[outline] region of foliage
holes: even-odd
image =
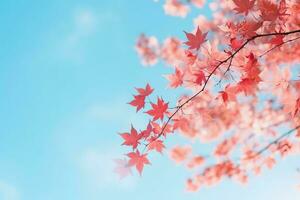
[[[165,147],[164,143],[172,133],[180,134],[190,140],[195,141],[193,146],[175,146],[170,151],[170,157],[175,161],[184,165],[195,172],[187,182],[187,189],[194,192],[203,186],[214,185],[226,177],[245,183],[251,174],[259,174],[263,168],[272,168],[281,157],[300,154],[300,87],[299,74],[300,48],[300,0],[223,0],[210,2],[209,6],[213,13],[210,20],[201,15],[194,19],[195,30],[191,32],[186,32],[186,42],[174,37],[167,38],[161,43],[154,37],[149,37],[143,34],[139,38],[136,45],[136,49],[144,65],[155,65],[158,60],[162,60],[169,66],[174,68],[174,73],[165,76],[169,83],[169,89],[184,88],[187,92],[181,95],[173,107],[162,98],[158,96],[156,102],[150,102],[146,99],[153,93],[154,89],[148,84],[143,88],[137,88],[137,93],[129,104],[150,119],[144,130],[138,131],[132,126],[130,133],[125,132],[120,134],[124,141],[122,145],[130,147],[130,152],[126,154],[127,160],[117,160],[117,171],[122,177],[131,174],[131,168],[135,167],[141,175],[144,166],[150,164],[147,156],[154,151],[161,153]],[[166,0],[164,6],[165,13],[174,16],[185,17],[193,6],[198,7],[206,6],[204,0]],[[195,150],[199,143],[204,146],[208,144],[213,146],[212,152],[199,152]],[[289,131],[283,133],[288,127]],[[190,90],[193,94],[189,95]]]

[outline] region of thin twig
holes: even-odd
[[[223,76],[225,76],[228,71],[229,71],[232,64],[232,62],[233,58],[231,58],[227,68],[225,72],[224,71]],[[220,79],[216,85],[219,85],[221,83],[222,79],[221,77]]]
[[[284,44],[294,41],[298,39],[300,39],[300,36],[289,40],[288,40],[276,45],[259,56],[260,58],[264,56],[268,53],[281,46]]]

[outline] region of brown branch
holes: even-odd
[[[253,41],[258,38],[271,36],[280,35],[288,35],[296,33],[300,33],[300,28],[299,30],[295,30],[287,32],[278,32],[262,34],[258,34],[247,39],[235,52],[225,59],[219,62],[215,67],[210,73],[207,77],[207,78],[202,88],[192,96],[182,103],[181,105],[177,106],[177,108],[168,118],[166,122],[163,126],[161,131],[155,138],[155,139],[150,142],[146,145],[145,144],[145,148],[151,144],[152,142],[156,140],[162,136],[166,128],[169,123],[173,118],[179,111],[183,107],[204,91],[209,81],[212,76],[220,66],[226,63],[230,60],[232,60],[239,51],[243,49],[246,45],[252,41]],[[230,64],[228,68],[229,69],[231,64]]]

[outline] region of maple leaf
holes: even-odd
[[[195,192],[199,189],[200,185],[200,184],[196,182],[189,178],[188,180],[187,178],[186,185],[186,190],[190,192]]]
[[[150,137],[148,148],[148,150],[155,150],[160,153],[162,154],[162,152],[165,147],[165,145],[164,145],[162,140],[157,139],[156,137],[152,137],[151,139]]]
[[[276,45],[281,45],[283,42],[284,35],[278,35],[274,37],[270,40],[270,43]]]
[[[276,161],[273,157],[268,157],[264,160],[264,164],[270,169],[275,165]]]
[[[139,94],[138,95],[134,95],[133,94],[134,98],[131,102],[127,103],[133,106],[136,107],[136,111],[137,113],[140,109],[144,108],[145,104],[145,98],[151,94],[154,90],[148,83],[145,88],[146,89],[142,88],[136,88],[136,89]]]
[[[220,94],[223,101],[225,104],[228,101],[236,101],[236,96],[238,91],[238,87],[235,87],[233,86],[228,85],[226,86],[224,91],[220,91],[219,94]]]
[[[170,152],[170,156],[175,162],[179,163],[184,161],[191,152],[192,150],[190,146],[186,146],[182,147],[181,146],[177,146],[173,148]]]
[[[135,166],[138,171],[140,174],[141,176],[144,166],[144,165],[149,164],[150,164],[149,160],[147,158],[147,154],[139,154],[141,153],[137,150],[136,152],[132,152],[127,154],[127,155],[130,159],[129,158],[128,165],[131,166]]]
[[[204,6],[205,2],[205,0],[190,0],[190,2],[194,4],[194,6],[199,7],[197,8],[202,8]]]
[[[238,49],[242,46],[243,42],[243,41],[236,38],[231,38],[230,41],[230,46],[233,50],[237,50]]]
[[[137,92],[138,90],[139,95],[146,97],[150,95],[154,90],[148,83],[145,88],[146,89],[142,88],[136,88]]]
[[[258,6],[261,12],[261,16],[264,21],[274,21],[278,18],[282,20],[284,15],[285,16],[289,14],[286,14],[287,9],[286,4],[284,0],[281,0],[279,6],[278,6],[274,3],[268,0],[258,0]]]
[[[189,50],[185,50],[185,55],[187,59],[187,63],[191,65],[193,65],[197,59],[197,55],[195,55]]]
[[[174,121],[173,128],[174,129],[178,129],[182,132],[190,132],[188,131],[192,128],[191,127],[189,123],[189,120],[187,118],[183,117],[179,117],[179,118],[172,120]]]
[[[159,98],[157,100],[157,104],[155,104],[151,102],[152,109],[147,111],[146,113],[152,116],[153,117],[153,121],[157,121],[155,120],[159,119],[163,120],[164,116],[164,115],[166,112],[168,108],[168,103],[165,103],[163,99]]]
[[[201,86],[203,82],[203,85],[206,81],[206,78],[204,72],[202,71],[200,71],[194,74],[195,77],[196,75],[196,81],[195,79],[194,83]]]
[[[219,94],[220,94],[222,99],[224,103],[227,103],[229,101],[236,101],[236,96],[239,89],[240,88],[236,87],[233,86],[228,85],[226,86],[224,91],[220,91]]]
[[[151,124],[153,127],[153,132],[158,135],[159,134],[163,133],[162,132],[163,127],[165,127],[164,130],[163,135],[166,136],[168,134],[173,132],[173,128],[171,124],[167,124],[165,123],[160,126],[159,124],[155,122],[151,122]]]
[[[196,156],[192,158],[193,159],[189,161],[187,165],[188,168],[193,168],[197,167],[201,165],[205,162],[205,158],[201,156]]]
[[[292,148],[292,144],[287,140],[282,140],[284,141],[280,141],[277,146],[277,149],[283,158],[285,156],[289,153],[290,153],[290,152]]]
[[[240,32],[243,36],[250,37],[254,35],[256,35],[256,31],[263,25],[263,21],[260,21],[256,22],[258,21],[246,20],[248,21],[243,21],[243,22],[239,24],[238,28],[239,34]]]
[[[279,9],[278,7],[279,11],[279,19],[283,21],[287,21],[283,18],[289,15],[288,13],[287,15],[287,10],[288,8],[286,4],[286,1],[285,0],[281,0],[279,4]],[[298,3],[299,5],[299,2]],[[285,26],[285,23],[284,24]]]
[[[175,74],[166,75],[167,80],[169,80],[169,87],[172,88],[176,88],[182,85],[183,83],[183,74],[177,67],[175,70]]]
[[[114,168],[114,172],[118,174],[120,178],[121,179],[122,179],[128,176],[129,175],[133,174],[132,173],[130,166],[128,165],[128,161],[125,159],[115,159],[114,162],[116,163],[116,167]]]
[[[131,125],[131,129],[130,133],[123,133],[119,135],[125,140],[122,144],[122,145],[131,146],[133,147],[133,149],[137,148],[137,147],[142,136],[141,134],[138,134],[137,130],[132,126]]]
[[[203,34],[202,33],[198,26],[197,29],[196,34],[189,33],[185,32],[186,36],[188,40],[188,41],[183,44],[187,44],[185,45],[189,46],[189,49],[194,49],[199,50],[200,46],[206,41],[207,32]]]
[[[131,102],[127,103],[135,107],[136,107],[136,111],[137,113],[140,109],[144,108],[145,104],[145,96],[141,95],[134,95],[134,98]]]
[[[277,19],[278,11],[277,5],[273,3],[268,0],[258,0],[258,6],[261,12],[261,16],[264,21],[273,21]]]
[[[225,91],[221,91],[219,92],[221,96],[224,103],[227,103],[228,99],[228,95]]]
[[[241,80],[238,84],[238,89],[239,91],[243,91],[246,95],[250,94],[254,94],[255,90],[257,87],[257,82],[253,79],[247,78],[245,78]]]
[[[244,65],[244,69],[247,75],[247,78],[253,79],[257,81],[260,81],[259,73],[260,75],[261,71],[259,68],[258,62],[253,53],[251,53],[245,57],[249,59],[248,60],[246,64]]]
[[[233,0],[234,3],[237,7],[233,10],[236,10],[238,14],[239,13],[245,13],[246,17],[250,9],[252,9],[254,5],[255,1],[256,0],[249,1],[251,0]]]
[[[153,130],[151,123],[149,122],[146,129],[141,132],[141,136],[146,139],[147,138],[148,138]]]

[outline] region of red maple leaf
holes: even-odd
[[[182,85],[183,83],[183,72],[177,68],[175,69],[175,73],[173,74],[166,75],[166,77],[169,81],[169,87],[172,88],[176,88]]]
[[[179,146],[175,146],[170,152],[170,156],[175,162],[180,163],[184,161],[186,158],[187,160],[188,155],[190,154],[192,150],[190,146],[182,146],[184,147]]]
[[[148,150],[155,150],[160,153],[162,153],[162,152],[165,147],[165,145],[164,145],[162,140],[158,140],[156,137],[152,137],[151,139],[150,137],[148,148]]]
[[[220,94],[223,101],[225,103],[229,101],[236,101],[236,97],[237,93],[240,88],[239,87],[235,87],[228,85],[226,86],[224,91],[220,91],[219,94]]]
[[[237,50],[242,46],[243,42],[243,41],[236,38],[231,38],[230,41],[230,47],[234,50],[236,51]]]
[[[261,21],[248,20],[250,19],[247,20],[240,23],[239,24],[237,28],[238,32],[245,37],[251,37],[256,34],[256,32],[263,24],[263,22]]]
[[[284,35],[278,35],[274,37],[269,41],[271,44],[277,45],[279,45],[283,44],[284,40],[283,42]]]
[[[273,166],[276,164],[276,160],[272,157],[270,157],[272,156],[268,157],[264,160],[264,164],[270,169],[274,167]]]
[[[146,139],[147,138],[148,138],[153,130],[151,123],[149,122],[146,129],[141,132],[142,137]]]
[[[163,134],[163,136],[167,136],[166,135],[173,132],[173,126],[171,124],[167,124],[165,123],[161,125],[159,125],[159,124],[155,122],[151,122],[151,124],[153,128],[153,133],[157,135],[159,134]],[[164,127],[164,131],[162,133],[162,131]]]
[[[189,50],[185,50],[185,54],[187,58],[187,62],[192,65],[193,64],[194,64],[197,59],[197,55],[195,55]]]
[[[251,8],[252,9],[254,5],[255,1],[253,0],[252,1],[248,0],[233,0],[234,3],[237,7],[233,10],[236,10],[238,14],[239,13],[245,13],[246,16]]]
[[[164,116],[164,115],[166,112],[168,108],[168,103],[165,103],[163,99],[159,98],[157,100],[157,104],[155,104],[151,102],[152,109],[146,112],[148,114],[152,116],[153,117],[153,121],[158,120],[156,119],[160,119],[163,120]]]
[[[127,103],[135,107],[136,107],[136,112],[137,112],[142,108],[144,108],[145,104],[145,96],[141,95],[134,95],[134,98],[131,102]]]
[[[189,33],[185,32],[186,36],[188,40],[188,41],[183,44],[187,44],[185,45],[189,46],[189,49],[194,49],[199,50],[200,46],[206,41],[207,32],[203,34],[202,33],[198,26],[197,29],[196,34]]]
[[[151,94],[154,90],[148,83],[145,88],[146,89],[142,88],[136,88],[136,89],[139,94],[138,95],[134,95],[133,94],[134,98],[131,102],[127,103],[133,106],[136,107],[137,110],[135,111],[137,112],[142,108],[144,108],[145,104],[145,98]]]
[[[129,166],[135,166],[136,168],[140,174],[141,175],[145,164],[150,164],[149,160],[147,158],[147,154],[139,154],[141,153],[137,150],[136,152],[132,152],[127,154],[127,155],[130,159],[128,163]]]
[[[246,64],[244,65],[244,69],[247,75],[247,78],[254,79],[254,80],[259,82],[261,80],[259,76],[259,75],[261,72],[261,70],[259,68],[258,62],[256,57],[255,57],[253,53],[250,53],[246,58],[248,59]]]
[[[241,80],[238,84],[238,90],[243,92],[247,95],[250,95],[255,93],[255,90],[257,87],[258,82],[253,79],[247,78],[245,78]]]
[[[195,84],[199,85],[203,85],[201,84],[206,82],[206,78],[205,75],[203,71],[200,71],[194,74],[196,76],[196,80],[195,81],[194,80]]]
[[[221,91],[219,92],[221,96],[224,103],[226,103],[228,100],[228,96],[227,92],[223,91]]]
[[[146,97],[150,95],[154,90],[148,83],[145,88],[146,89],[142,88],[136,88],[136,89],[140,95]]]
[[[138,145],[139,143],[140,138],[141,140],[142,135],[138,133],[134,127],[132,126],[131,125],[131,129],[130,133],[126,133],[120,134],[123,139],[126,140],[121,144],[123,145],[132,146],[134,150]]]
[[[201,156],[196,156],[194,157],[188,162],[187,167],[189,168],[193,168],[197,167],[201,165],[205,162],[205,158]]]
[[[261,12],[261,16],[264,21],[274,21],[278,18],[282,20],[285,17],[283,16],[289,15],[286,13],[287,9],[286,5],[285,0],[281,0],[279,5],[268,0],[258,0],[258,6]]]

